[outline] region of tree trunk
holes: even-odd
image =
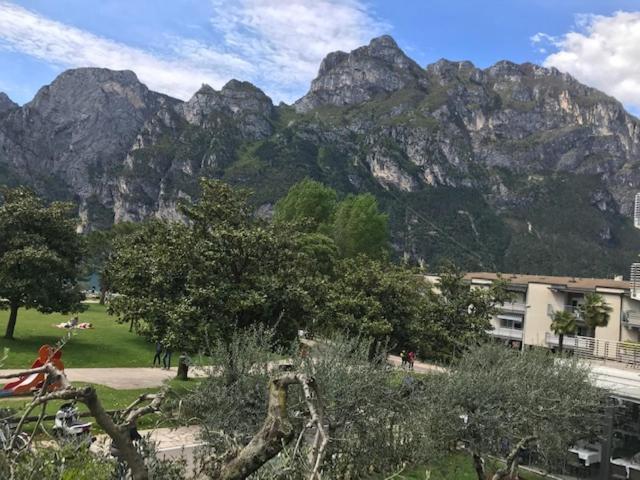
[[[99,303],[100,305],[104,305],[105,303],[107,292],[105,289],[101,289],[100,292]]]
[[[474,468],[476,472],[478,480],[486,480],[486,476],[484,462],[483,458],[477,453],[473,453],[473,458]]]
[[[82,400],[83,401],[98,424],[109,436],[113,441],[114,445],[121,453],[131,472],[133,480],[146,480],[149,478],[148,471],[143,459],[136,449],[131,440],[128,429],[123,429],[114,423],[112,417],[106,412],[101,404],[93,387],[86,387],[84,393]]]
[[[294,375],[288,375],[281,378],[272,380],[269,387],[268,415],[260,431],[256,433],[252,439],[236,456],[223,466],[219,478],[223,480],[243,480],[256,471],[272,458],[276,456],[294,436],[294,429],[288,418],[287,411],[287,390],[289,385],[296,382]]]
[[[10,312],[9,319],[7,325],[5,336],[6,339],[14,339],[14,332],[17,319],[17,315],[19,306],[15,304],[11,304],[10,308]]]
[[[536,436],[529,436],[521,440],[511,452],[507,458],[505,467],[500,469],[493,475],[492,480],[517,480],[518,476],[519,458],[520,454],[527,446],[530,442],[534,442],[537,438]]]
[[[298,383],[303,389],[305,400],[311,419],[306,428],[310,425],[315,425],[316,432],[310,451],[309,466],[311,470],[308,480],[321,480],[321,469],[326,447],[329,440],[316,385],[315,380],[303,374],[286,373],[270,381],[267,416],[261,428],[253,437],[247,445],[235,453],[233,457],[226,455],[227,459],[220,467],[220,474],[213,477],[219,480],[244,480],[281,452],[286,445],[294,438],[295,429],[288,417],[287,408],[288,386]]]
[[[559,337],[559,353],[562,354],[563,350],[563,346],[564,334],[560,334]]]
[[[184,355],[180,355],[178,365],[176,378],[184,381],[188,380],[188,372],[189,366]]]

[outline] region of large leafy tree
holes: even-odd
[[[581,317],[587,326],[593,330],[598,327],[606,327],[609,321],[612,308],[606,301],[602,295],[593,292],[585,294],[584,303],[578,307],[578,312]]]
[[[124,321],[134,322],[138,331],[153,339],[162,340],[175,349],[200,350],[215,339],[228,340],[233,330],[259,323],[273,327],[281,340],[290,339],[314,317],[317,301],[326,285],[317,263],[323,255],[330,255],[323,244],[279,225],[269,225],[254,217],[247,201],[248,193],[214,180],[203,180],[200,201],[183,204],[181,210],[187,219],[186,223],[152,222],[118,241],[107,270],[115,291],[120,294],[110,307]]]
[[[375,258],[378,258],[387,252],[389,248],[388,216],[379,211],[377,201],[372,194],[362,194],[355,196],[348,196],[337,207],[333,228],[334,238],[342,256],[351,257],[362,254]]]
[[[417,335],[422,341],[420,348],[422,355],[446,360],[458,356],[469,346],[487,337],[487,333],[491,328],[490,320],[498,311],[498,306],[510,298],[504,280],[499,280],[486,288],[471,288],[465,280],[462,272],[449,265],[440,276],[438,282],[429,289],[427,295],[428,300],[423,323],[418,325],[424,325],[431,329],[430,325],[438,325],[439,336],[429,335]]]
[[[433,334],[434,325],[425,323],[425,313],[427,309],[428,291],[430,287],[416,271],[393,264],[385,260],[376,260],[362,255],[355,258],[342,259],[336,264],[335,275],[327,300],[322,327],[334,330],[339,330],[380,340],[387,337],[395,344],[406,346],[416,342],[411,333],[419,323],[421,334],[429,335]]]
[[[550,327],[554,334],[558,336],[559,340],[559,351],[561,354],[563,350],[564,336],[575,334],[577,330],[576,318],[574,314],[565,310],[559,310],[554,312],[551,325]]]
[[[46,205],[35,193],[23,187],[2,190],[2,202],[0,206],[0,299],[3,299],[0,307],[8,308],[10,312],[5,334],[5,338],[13,338],[19,308],[34,308],[43,313],[79,311],[82,297],[77,285],[77,281],[80,274],[84,244],[81,237],[76,233],[76,220],[73,215],[73,205],[56,202]]]
[[[332,223],[337,204],[337,194],[335,190],[311,179],[305,179],[292,186],[285,197],[278,201],[275,207],[274,221],[295,223],[308,231],[328,231]]]

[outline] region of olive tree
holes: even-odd
[[[278,352],[289,357],[286,361],[273,361],[274,338],[267,330],[236,331],[230,352],[225,345],[212,345],[210,358],[215,362],[209,376],[181,401],[181,411],[186,418],[197,419],[203,426],[202,435],[206,445],[201,454],[203,472],[214,478],[246,478],[230,468],[243,452],[252,453],[251,467],[243,470],[245,476],[249,472],[259,479],[290,479],[327,478],[364,478],[369,475],[397,472],[405,466],[425,463],[443,450],[424,434],[423,424],[429,420],[429,410],[417,399],[428,397],[423,381],[405,382],[397,372],[386,365],[383,351],[371,361],[369,340],[334,338],[313,345],[309,355],[301,356],[294,352]],[[294,384],[284,393],[275,382],[300,374],[312,388],[310,399],[303,382]],[[234,355],[234,364],[240,366],[241,375],[232,383],[227,382],[223,371],[229,363],[224,357]],[[274,392],[279,394],[279,412],[272,412]],[[268,443],[269,448],[256,450],[257,440]]]
[[[472,456],[479,480],[486,480],[485,459],[488,454],[507,458],[507,465],[493,474],[493,480],[517,478],[518,464],[524,453],[529,452],[543,468],[551,468],[561,466],[568,450],[577,440],[591,438],[598,434],[601,426],[601,409],[604,393],[592,383],[589,368],[569,359],[557,359],[546,352],[536,350],[520,352],[495,344],[488,344],[470,349],[447,373],[442,374],[439,394],[440,404],[431,406],[439,412],[428,425],[430,435],[445,442],[463,441]]]

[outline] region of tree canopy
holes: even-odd
[[[336,243],[342,255],[348,257],[363,254],[376,258],[388,252],[389,244],[388,215],[379,212],[377,201],[372,194],[362,194],[355,196],[349,196],[338,205],[336,212],[333,230]]]
[[[591,382],[589,367],[568,359],[559,362],[545,351],[527,350],[521,352],[496,344],[487,344],[471,348],[451,370],[441,378],[443,383],[436,388],[439,394],[431,407],[440,409],[440,414],[434,414],[432,422],[427,426],[429,435],[444,442],[463,440],[474,458],[479,480],[485,480],[484,459],[489,454],[509,459],[507,468],[496,473],[494,480],[516,478],[518,462],[524,452],[535,452],[539,465],[546,468],[561,467],[565,459],[567,450],[579,440],[593,440],[603,425],[599,420],[605,393]]]
[[[337,194],[335,190],[316,181],[307,178],[297,183],[290,188],[286,196],[276,203],[274,218],[275,222],[285,222],[296,223],[310,231],[322,231],[327,232],[332,224],[337,204]]]
[[[247,192],[234,190],[230,186],[215,180],[203,180],[201,199],[184,204],[181,210],[187,219],[185,223],[155,221],[116,241],[116,249],[106,270],[118,295],[109,307],[121,320],[135,322],[138,331],[155,340],[162,340],[175,349],[200,350],[215,338],[227,338],[230,331],[256,324],[273,326],[282,340],[292,339],[314,316],[318,296],[323,290],[325,282],[312,252],[316,246],[323,251],[322,244],[308,239],[302,233],[292,232],[254,218],[247,202]]]
[[[82,298],[77,283],[80,274],[84,243],[81,237],[76,232],[77,219],[73,217],[74,208],[71,204],[56,202],[47,205],[32,191],[23,187],[1,190],[2,200],[0,207],[0,299],[6,299],[0,306],[10,310],[5,337],[13,338],[19,307],[34,308],[43,313],[78,311],[81,307],[80,302]]]
[[[370,194],[350,195],[338,202],[338,195],[336,191],[316,181],[305,179],[291,187],[287,195],[276,204],[274,218],[276,222],[289,222],[302,231],[323,233],[333,238],[341,257],[354,257],[362,254],[374,258],[379,258],[389,252],[389,241],[388,216],[380,211],[375,197]]]
[[[499,280],[486,288],[472,288],[464,279],[463,273],[450,265],[442,272],[437,283],[430,288],[427,293],[427,307],[424,313],[424,322],[418,325],[432,330],[433,325],[438,326],[439,336],[429,335],[427,331],[415,336],[423,342],[419,347],[423,354],[433,358],[448,359],[459,356],[468,346],[476,343],[480,340],[487,337],[487,331],[492,330],[490,320],[498,311],[498,306],[509,299],[511,295],[506,291],[504,280]]]

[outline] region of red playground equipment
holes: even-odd
[[[41,386],[45,378],[45,373],[32,373],[21,376],[16,380],[6,384],[0,391],[0,398],[14,396],[29,395],[40,386]],[[38,351],[38,357],[30,367],[33,369],[44,366],[47,363],[51,363],[59,370],[64,371],[64,365],[61,360],[62,350],[56,350],[48,345],[42,345]],[[59,386],[56,384],[50,385],[50,390],[54,390]]]

